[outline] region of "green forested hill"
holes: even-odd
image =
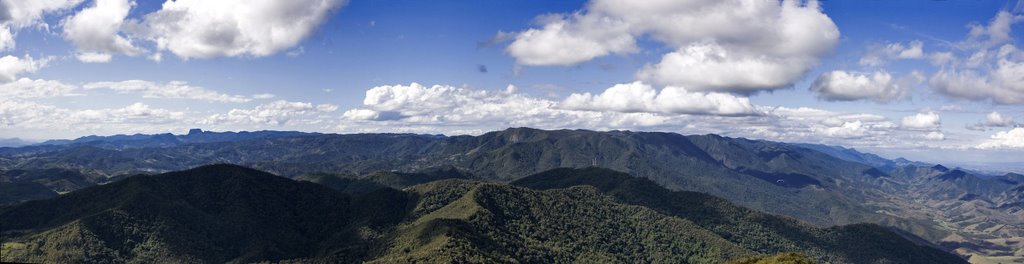
[[[278,177],[271,174],[232,165],[213,165],[153,176],[136,176],[114,183],[86,188],[54,199],[35,201],[0,209],[0,224],[3,228],[3,261],[46,262],[160,262],[205,263],[267,261],[404,263],[408,262],[545,263],[585,262],[714,263],[794,251],[820,261],[864,263],[962,263],[961,259],[948,253],[914,244],[879,226],[863,225],[818,229],[792,220],[754,212],[703,194],[671,192],[643,180],[603,169],[557,170],[525,178],[514,185],[459,179],[434,181],[399,190],[382,187],[350,195],[321,185]]]

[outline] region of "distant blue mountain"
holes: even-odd
[[[19,138],[0,138],[0,147],[19,147],[33,144],[34,142],[23,140]]]
[[[818,144],[806,144],[800,143],[795,145],[817,151],[843,160],[855,162],[872,166],[883,171],[891,171],[898,165],[896,161],[886,159],[874,154],[861,152],[853,148],[847,148],[839,146],[835,146]]]
[[[156,134],[144,134],[101,136],[92,135],[70,140],[50,140],[34,145],[38,146],[52,146],[77,145],[92,146],[107,149],[130,149],[137,148],[170,147],[185,144],[200,143],[230,142],[247,140],[301,136],[320,135],[320,133],[313,133],[293,131],[272,131],[212,132],[199,129],[191,129],[188,134],[176,135],[170,133]]]

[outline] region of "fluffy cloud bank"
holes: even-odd
[[[941,120],[939,114],[932,112],[925,113],[920,113],[913,115],[904,117],[901,121],[901,126],[907,129],[918,130],[933,130],[938,129],[941,125]]]
[[[1019,126],[1012,116],[1004,115],[998,112],[994,111],[984,116],[984,119],[974,124],[969,124],[965,127],[970,130],[985,131],[993,128],[1012,127]]]
[[[929,85],[933,90],[951,97],[972,100],[985,101],[990,100],[995,103],[1006,104],[1024,104],[1024,79],[1019,78],[1024,75],[1024,60],[1013,60],[1006,58],[1000,58],[992,66],[992,70],[985,72],[971,69],[963,70],[950,69],[936,72],[929,80]]]
[[[978,145],[978,148],[986,149],[1014,148],[1019,149],[1024,148],[1024,128],[1014,128],[1008,131],[1001,131],[991,136],[989,140]]]
[[[525,126],[549,129],[578,128],[600,130],[622,129],[652,131],[669,131],[687,134],[715,133],[723,135],[796,142],[807,142],[872,147],[916,147],[929,145],[924,141],[941,140],[946,136],[933,129],[922,130],[903,127],[883,116],[867,114],[845,113],[812,108],[769,107],[753,105],[743,98],[725,94],[720,103],[707,98],[713,94],[687,92],[679,93],[693,100],[663,100],[677,91],[667,88],[658,90],[640,81],[615,85],[598,94],[575,94],[558,101],[533,97],[520,93],[513,87],[500,90],[479,90],[470,88],[441,85],[427,86],[418,84],[377,86],[367,91],[363,105],[343,112],[334,129],[341,132],[397,132],[464,134],[475,134],[511,127]],[[733,113],[748,111],[755,114],[722,115],[723,111]],[[735,103],[734,108],[726,107],[722,102]],[[690,101],[696,104],[690,105],[674,103]]]
[[[722,115],[756,115],[761,113],[748,99],[735,96],[730,94],[710,92],[711,93],[690,92],[683,88],[670,86],[658,91],[651,86],[638,81],[633,83],[616,85],[597,95],[589,93],[574,93],[564,100],[559,106],[566,109],[600,111],[635,112],[649,112],[671,114],[699,114]]]
[[[287,124],[294,118],[307,115],[332,112],[337,110],[337,106],[329,104],[314,105],[306,102],[294,102],[282,100],[278,100],[270,103],[259,105],[252,109],[232,109],[226,114],[217,114],[209,117],[201,122],[204,124],[221,124],[225,123],[267,125],[277,126]],[[303,120],[303,122],[315,122],[315,120]]]
[[[498,120],[501,122],[519,120],[524,123],[534,120],[561,114],[552,110],[555,103],[547,100],[533,98],[517,94],[513,85],[502,91],[488,91],[442,85],[426,86],[416,83],[405,85],[396,85],[378,86],[367,90],[362,108],[346,111],[344,117],[350,120],[375,120],[379,121],[400,120],[407,122],[452,125]]]
[[[11,55],[0,57],[0,83],[5,83],[17,80],[17,76],[23,73],[32,73],[46,66],[52,58],[35,59],[28,55],[19,58]]]
[[[154,108],[142,103],[134,103],[121,108],[114,108],[73,110],[29,101],[15,100],[0,100],[0,128],[16,127],[24,129],[40,128],[45,129],[70,129],[87,131],[91,130],[120,129],[124,131],[136,131],[140,128],[151,128],[155,125],[173,125],[186,119],[184,112],[174,111],[164,109]],[[153,128],[146,131],[153,131]]]
[[[839,39],[839,32],[834,23],[820,9],[816,0],[802,4],[797,1],[753,1],[731,0],[656,1],[592,0],[583,10],[573,14],[551,15],[537,19],[544,26],[517,33],[506,51],[522,65],[572,65],[611,54],[625,54],[639,51],[636,43],[638,38],[649,37],[677,50],[664,55],[659,63],[648,65],[636,73],[639,79],[655,84],[682,87],[692,91],[717,91],[746,93],[790,87],[817,63],[818,59],[833,48]]]
[[[142,94],[144,98],[156,98],[187,99],[220,102],[248,102],[254,99],[264,99],[273,97],[273,95],[256,95],[252,96],[230,95],[217,92],[201,87],[193,86],[181,81],[172,81],[165,84],[159,84],[147,81],[139,80],[127,80],[129,81],[111,82],[96,82],[85,84],[83,87],[90,90],[101,89],[107,89],[122,93],[133,93]]]

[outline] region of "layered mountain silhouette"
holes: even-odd
[[[840,263],[964,263],[963,259],[881,226],[866,224],[819,228],[792,219],[756,212],[703,193],[670,191],[648,180],[603,168],[557,169],[529,176],[508,184],[468,179],[462,174],[440,168],[431,174],[403,174],[398,177],[420,183],[399,190],[379,184],[364,184],[364,190],[349,184],[343,186],[292,180],[261,171],[233,165],[214,165],[156,175],[136,175],[113,183],[81,189],[56,198],[27,202],[0,209],[3,238],[3,261],[59,263],[70,262],[166,262],[189,263],[234,262],[364,262],[377,263],[456,262],[491,263],[516,262],[546,263],[581,262],[719,263],[746,258],[792,258],[804,256],[813,261]],[[381,179],[358,178],[353,181],[377,182]],[[315,178],[349,179],[324,174]]]

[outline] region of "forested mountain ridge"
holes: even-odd
[[[247,140],[181,144],[167,147],[107,148],[101,145],[80,145],[52,146],[48,149],[18,148],[0,150],[0,170],[40,171],[54,168],[79,172],[99,184],[115,181],[123,175],[164,172],[221,162],[245,165],[288,177],[312,177],[341,184],[390,185],[381,181],[353,181],[375,173],[379,179],[391,179],[395,187],[409,184],[401,174],[448,166],[480,180],[510,182],[527,175],[561,167],[577,168],[600,166],[648,179],[671,190],[686,190],[707,193],[756,210],[788,216],[822,227],[867,222],[900,228],[966,256],[1011,255],[1024,261],[1024,253],[1014,249],[1014,244],[1024,243],[1024,214],[1017,189],[1023,182],[1013,175],[984,178],[967,170],[904,160],[885,160],[877,156],[850,149],[820,145],[794,144],[707,135],[687,136],[671,133],[616,131],[548,130],[514,128],[475,136],[446,136],[403,134],[330,134],[256,138]],[[326,175],[349,175],[344,177],[322,177]],[[55,187],[52,181],[38,183]]]
[[[824,229],[734,206],[725,200],[698,193],[669,191],[645,180],[605,169],[556,170],[524,178],[512,185],[461,179],[449,179],[414,185],[401,191],[387,187],[350,195],[313,183],[295,181],[247,168],[230,165],[213,165],[153,176],[139,175],[106,185],[89,187],[53,199],[34,201],[0,209],[3,232],[3,261],[48,262],[136,262],[169,261],[187,263],[280,261],[285,262],[366,262],[376,263],[441,262],[501,263],[510,262],[554,263],[579,262],[719,263],[737,259],[796,251],[818,261],[841,263],[964,263],[959,257],[927,246],[915,244],[880,226],[856,225]]]
[[[751,142],[731,144],[732,139],[715,136],[685,136],[669,133],[623,132],[599,132],[579,130],[560,130],[552,131],[518,128],[475,136],[437,137],[424,135],[388,134],[325,135],[258,139],[245,141],[192,144],[159,148],[107,149],[94,146],[71,146],[60,150],[30,155],[9,155],[0,160],[0,168],[29,170],[47,168],[88,170],[109,176],[126,174],[163,172],[221,162],[241,164],[288,176],[310,173],[343,173],[359,175],[380,171],[414,171],[441,165],[452,165],[489,180],[510,181],[520,176],[560,167],[582,167],[594,165],[611,168],[654,180],[671,189],[700,190],[724,197],[739,190],[753,194],[748,197],[732,197],[736,202],[762,210],[795,216],[822,225],[860,222],[870,210],[857,207],[858,202],[817,188],[834,188],[833,174],[841,173],[843,177],[859,177],[869,166],[835,159],[825,155],[807,155],[798,153],[806,149],[779,144],[774,145]],[[801,160],[809,157],[830,159],[830,166],[810,164]],[[759,151],[772,154],[765,156],[749,156]],[[838,213],[822,214],[821,210],[838,210]],[[802,188],[813,189],[805,192],[793,191]]]

